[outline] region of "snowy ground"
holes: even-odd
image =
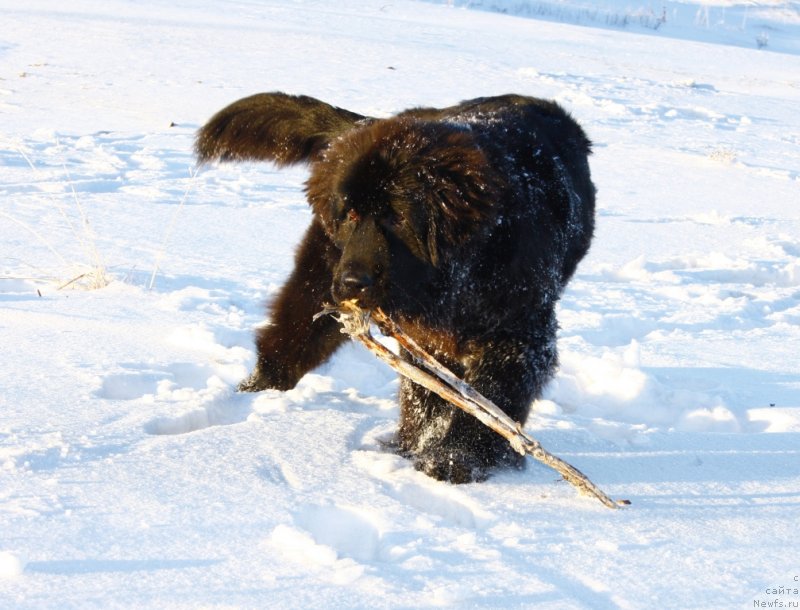
[[[800,2],[779,0],[664,0],[656,1],[606,0],[583,1],[579,0],[446,0],[452,6],[484,10],[545,20],[632,32],[752,48],[754,47],[793,53],[800,52],[798,29],[800,25]],[[440,5],[442,0],[425,0]]]
[[[800,507],[800,127],[800,16],[797,2],[729,2],[598,2],[610,14],[665,7],[668,20],[657,28],[581,18],[584,2],[513,2],[517,16],[406,0],[170,2],[0,0],[0,342],[6,362],[0,369],[0,608],[752,608],[761,602],[800,606],[797,514]],[[526,428],[550,450],[579,467],[614,497],[631,499],[631,508],[613,512],[583,497],[538,465],[458,488],[430,480],[380,446],[397,421],[394,374],[352,345],[290,392],[237,395],[233,388],[253,364],[252,329],[291,265],[293,248],[310,216],[302,195],[303,171],[251,165],[193,171],[192,132],[216,110],[239,97],[266,89],[305,93],[363,113],[384,116],[414,104],[440,105],[509,91],[555,98],[569,108],[596,141],[593,169],[600,203],[596,241],[560,306],[562,368]],[[99,269],[112,281],[102,289],[84,290]],[[758,50],[755,37],[768,30],[768,45]],[[546,14],[536,7],[557,4],[563,12]]]

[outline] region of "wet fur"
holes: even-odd
[[[291,389],[305,373],[327,360],[345,339],[332,318],[311,319],[327,302],[356,297],[363,307],[380,306],[425,348],[521,424],[557,366],[555,304],[590,244],[594,227],[594,190],[587,162],[591,144],[578,124],[554,102],[515,95],[470,100],[449,108],[415,108],[384,120],[367,117],[303,96],[269,93],[245,98],[220,111],[198,133],[196,148],[198,160],[264,160],[283,165],[306,162],[311,167],[305,193],[315,215],[297,252],[294,269],[269,310],[270,323],[256,334],[258,358],[253,374],[240,385],[240,390]],[[404,378],[400,390],[401,413],[397,440],[400,451],[412,458],[417,468],[434,477],[457,483],[483,479],[494,466],[520,464],[506,441],[468,415]]]

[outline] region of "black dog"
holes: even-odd
[[[200,130],[195,147],[199,161],[267,160],[282,165],[310,163],[306,192],[315,216],[297,252],[294,270],[271,307],[269,323],[257,335],[258,360],[252,375],[240,385],[240,391],[293,388],[303,375],[329,358],[346,338],[330,316],[311,321],[327,302],[356,298],[363,308],[380,307],[409,335],[518,422],[525,423],[530,406],[557,367],[555,306],[563,289],[589,247],[594,227],[594,190],[587,160],[592,145],[578,124],[554,102],[515,95],[474,99],[446,109],[416,108],[384,120],[365,117],[304,96],[268,93],[242,99],[220,111]],[[457,483],[482,479],[496,465],[519,465],[520,460],[503,438],[430,392],[404,379],[400,391],[401,414],[397,441],[402,452],[413,457],[416,467],[433,477]]]

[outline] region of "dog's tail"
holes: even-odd
[[[359,122],[371,122],[370,118],[325,103],[311,97],[290,95],[279,92],[257,94],[237,101],[219,111],[198,131],[195,144],[195,151],[199,163],[214,161],[271,161],[280,166],[308,162],[323,150],[333,138]]]

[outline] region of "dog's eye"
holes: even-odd
[[[350,209],[347,213],[346,217],[348,221],[353,222],[358,222],[361,218],[357,211],[353,209]]]
[[[397,229],[403,226],[404,220],[402,216],[392,213],[386,215],[383,219],[382,224],[388,229]]]

